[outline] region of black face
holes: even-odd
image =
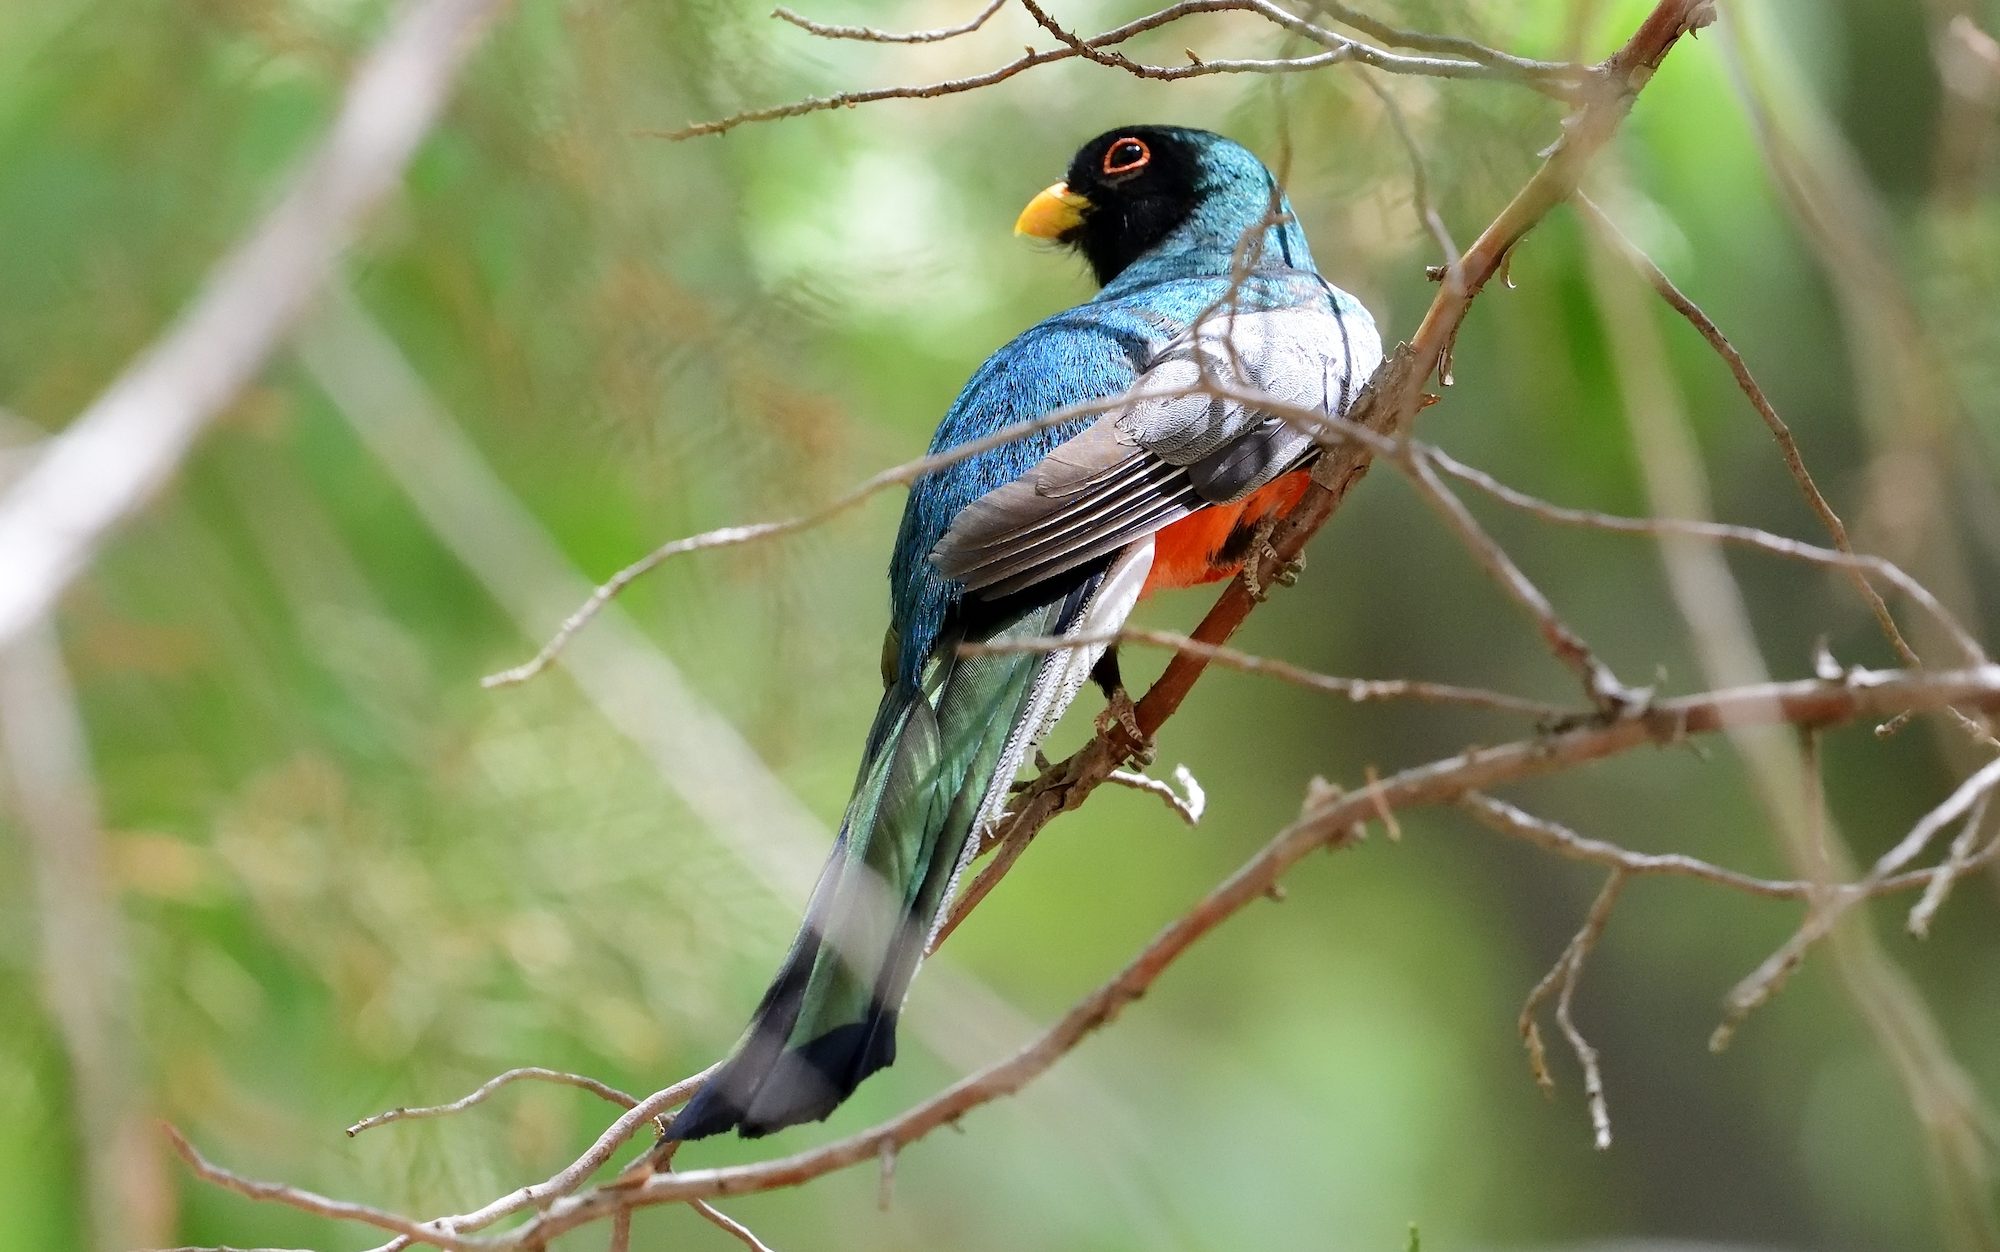
[[[1086,144],[1074,158],[1066,179],[1068,188],[1091,202],[1080,226],[1063,237],[1063,242],[1078,248],[1090,263],[1100,284],[1108,283],[1140,255],[1156,245],[1187,218],[1197,200],[1198,156],[1189,133],[1166,128],[1139,126],[1109,131]]]

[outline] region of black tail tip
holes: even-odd
[[[894,1062],[894,1016],[880,1020],[854,1023],[836,1028],[800,1046],[766,1058],[757,1056],[755,1047],[746,1047],[708,1081],[666,1127],[663,1141],[691,1141],[735,1130],[744,1138],[758,1138],[795,1125],[824,1120],[870,1075]]]

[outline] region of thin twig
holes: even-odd
[[[719,528],[666,543],[615,573],[566,618],[537,653],[526,662],[482,679],[482,687],[494,688],[522,683],[544,671],[574,636],[627,587],[668,560],[681,555],[779,537],[815,527],[857,506],[890,487],[909,484],[926,475],[989,451],[1124,404],[1128,398],[1121,396],[1070,406],[974,440],[882,470],[821,507],[786,519]]]
[[[346,1133],[350,1138],[378,1126],[397,1121],[439,1117],[456,1113],[483,1102],[504,1087],[518,1081],[533,1080],[580,1088],[628,1110],[640,1102],[634,1097],[591,1077],[540,1067],[520,1067],[499,1074],[458,1100],[434,1106],[400,1107],[363,1118],[347,1128]]]
[[[772,1248],[746,1226],[705,1201],[697,1199],[690,1202],[690,1206],[705,1219],[741,1242],[753,1252],[775,1252]]]
[[[255,1200],[270,1202],[331,1219],[362,1224],[397,1233],[406,1239],[457,1252],[473,1252],[477,1245],[398,1214],[370,1206],[331,1198],[292,1185],[252,1179],[211,1163],[171,1124],[162,1122],[160,1127],[174,1150],[198,1178]]]
[[[774,9],[772,16],[822,38],[896,44],[915,44],[940,42],[977,31],[1006,4],[1006,0],[992,0],[971,18],[954,26],[908,32],[895,32],[864,26],[821,23],[807,18],[784,6]]]
[[[1523,840],[1567,858],[1602,865],[1633,876],[1650,875],[1688,877],[1761,898],[1807,900],[1830,890],[1863,898],[1863,884],[1830,888],[1805,880],[1776,880],[1754,877],[1683,854],[1646,854],[1585,836],[1565,826],[1485,794],[1472,793],[1459,803],[1467,812],[1498,833]],[[1909,871],[1888,877],[1864,889],[1867,895],[1887,895],[1932,885],[1943,872],[1943,867]],[[1987,849],[1969,861],[1975,868],[1982,858],[1995,859],[1995,849]]]
[[[1669,276],[1586,195],[1580,192],[1572,201],[1577,212],[1614,246],[1614,250],[1636,269],[1672,308],[1691,324],[1728,366],[1739,387],[1768,428],[1796,485],[1840,553],[1855,555],[1845,525],[1820,490],[1805,463],[1793,433],[1755,379],[1741,353],[1708,315],[1676,286]],[[1850,576],[1874,614],[1886,638],[1907,665],[1922,663],[1904,638],[1885,604],[1858,566],[1849,568]]]
[[[1183,790],[1178,794],[1168,782],[1131,770],[1116,770],[1106,777],[1106,782],[1157,796],[1189,827],[1198,825],[1207,805],[1205,791],[1185,764],[1177,764],[1174,768],[1174,777]]]
[[[1575,1024],[1572,1015],[1572,1002],[1586,960],[1600,938],[1626,879],[1624,872],[1613,870],[1593,903],[1582,926],[1571,941],[1556,1007],[1556,1018],[1583,1071],[1585,1091],[1594,1131],[1594,1146],[1600,1151],[1609,1149],[1612,1141],[1612,1129],[1597,1049],[1589,1044]]]
[[[1970,664],[1983,664],[1988,658],[1978,641],[1925,586],[1893,562],[1875,555],[1822,547],[1753,527],[1693,519],[1621,516],[1555,504],[1503,483],[1485,471],[1459,461],[1434,446],[1424,445],[1424,453],[1436,467],[1505,503],[1554,523],[1625,533],[1683,536],[1754,548],[1781,557],[1817,565],[1876,573],[1929,614],[1954,642]]]
[[[436,1236],[451,1237],[482,1229],[505,1217],[575,1191],[648,1122],[686,1102],[721,1065],[720,1061],[645,1098],[605,1129],[587,1150],[562,1170],[539,1183],[516,1190],[477,1209],[423,1223],[424,1234],[417,1242],[438,1243]],[[371,1252],[389,1252],[389,1245]]]
[[[1147,66],[1121,57],[1119,68],[1150,78],[1172,80],[1221,73],[1290,73],[1350,61],[1390,72],[1432,77],[1510,81],[1569,103],[1583,98],[1594,82],[1593,71],[1502,56],[1485,60],[1400,55],[1320,29],[1266,0],[1184,0],[1087,39],[1063,30],[1064,46],[1032,52],[983,73],[929,83],[843,92],[745,111],[667,131],[647,132],[671,142],[724,133],[737,127],[893,99],[931,99],[989,87],[1044,64],[1073,59],[1126,42],[1136,36],[1198,13],[1248,12],[1329,47],[1327,52],[1307,57],[1269,60],[1199,61],[1182,66]]]
[[[1424,157],[1400,105],[1388,88],[1366,72],[1359,77],[1383,106],[1385,115],[1405,152],[1411,168],[1412,207],[1420,226],[1428,232],[1438,247],[1447,271],[1458,263],[1461,253],[1436,207],[1430,192]]]
[[[1136,645],[1156,647],[1199,657],[1229,670],[1269,677],[1307,690],[1338,696],[1357,704],[1399,699],[1464,706],[1525,715],[1550,723],[1574,715],[1574,708],[1476,688],[1406,679],[1357,679],[1324,674],[1279,659],[1206,643],[1176,632],[1129,627],[1114,631],[1083,632],[1070,636],[1028,637],[958,645],[962,655],[1055,651],[1087,647]]]
[[[1150,942],[1129,964],[1023,1049],[876,1128],[791,1156],[740,1166],[672,1173],[632,1170],[608,1185],[572,1196],[583,1163],[465,1217],[418,1225],[382,1212],[230,1176],[245,1195],[390,1229],[441,1248],[539,1249],[566,1232],[630,1209],[787,1187],[877,1158],[885,1141],[901,1148],[1032,1081],[1140,996],[1191,946],[1268,891],[1292,866],[1319,848],[1342,846],[1382,805],[1395,810],[1455,802],[1472,792],[1550,774],[1655,743],[1762,724],[1814,727],[1948,704],[2000,708],[2000,665],[1962,671],[1853,671],[1841,679],[1767,683],[1657,702],[1631,717],[1465,753],[1395,773],[1367,792],[1335,795],[1323,788],[1308,811]],[[700,1076],[643,1101],[601,1137],[599,1144],[622,1142],[643,1120],[685,1098]],[[469,1243],[461,1234],[530,1205],[543,1206],[540,1215],[501,1236]]]
[[[1336,0],[1312,0],[1311,9],[1388,45],[1464,59],[1499,68],[1510,68],[1525,75],[1590,81],[1596,71],[1591,66],[1525,58],[1496,49],[1466,37],[1413,31],[1393,26]]]
[[[1907,920],[1907,929],[1915,938],[1928,938],[1932,921],[1956,882],[1984,861],[1991,860],[2000,849],[2000,840],[1989,843],[1982,853],[1975,850],[1994,792],[1987,791],[1967,816],[1960,832],[1951,845],[1945,861],[1938,867],[1918,904],[1914,906]]]
[[[1431,466],[1428,450],[1411,443],[1407,456],[1398,458],[1398,463],[1408,470],[1422,497],[1440,514],[1501,588],[1535,620],[1541,635],[1555,656],[1576,673],[1588,697],[1606,716],[1621,716],[1645,701],[1645,693],[1625,687],[1573,629],[1560,618],[1549,601],[1506,552],[1479,524],[1461,500],[1443,484]]]
[[[1903,839],[1884,853],[1851,891],[1829,893],[1817,902],[1791,937],[1734,987],[1725,1000],[1725,1016],[1710,1038],[1710,1048],[1716,1052],[1725,1049],[1744,1020],[1777,993],[1802,963],[1810,948],[1828,936],[1853,904],[1870,896],[1920,853],[1943,828],[1959,818],[2000,785],[2000,758],[1994,759],[1963,781],[1947,798],[1923,816]]]

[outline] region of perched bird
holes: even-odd
[[[1040,653],[959,655],[961,643],[1115,631],[1142,595],[1234,576],[1303,495],[1315,443],[1299,425],[1230,397],[1263,393],[1318,412],[1342,413],[1381,358],[1378,334],[1362,305],[1318,275],[1304,236],[1270,171],[1244,147],[1209,131],[1138,125],[1108,132],[1082,147],[1063,181],[1034,197],[1015,230],[1077,248],[1103,288],[1093,300],[1044,320],[996,352],[968,381],[930,445],[935,453],[1080,405],[1078,416],[928,474],[912,487],[891,563],[892,618],[883,656],[884,691],[835,848],[812,893],[804,925],[736,1051],[667,1128],[668,1139],[694,1139],[733,1129],[748,1137],[823,1118],[895,1054],[894,1028],[910,982],[982,831],[999,818],[1022,763],[1092,673],[1128,715],[1114,654],[1094,646]]]

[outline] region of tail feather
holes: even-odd
[[[1116,587],[1116,619],[1121,620],[1146,572],[1099,568],[1047,603],[995,607],[986,622],[964,623],[943,641],[919,691],[896,685],[886,693],[869,738],[869,751],[835,846],[813,892],[804,924],[735,1053],[667,1127],[668,1139],[695,1139],[735,1129],[748,1138],[828,1116],[866,1077],[894,1061],[896,1018],[931,934],[982,825],[998,816],[1019,761],[1071,698],[1095,651],[957,656],[955,642],[1068,633],[1099,615],[1091,610]]]

